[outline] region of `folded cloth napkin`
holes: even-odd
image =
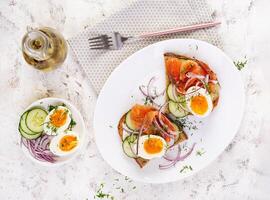
[[[172,34],[164,36],[154,37],[128,43],[120,50],[90,50],[88,40],[89,38],[101,33],[106,33],[116,31],[126,36],[132,35],[130,36],[138,35],[142,33],[168,29],[205,22],[213,21],[212,14],[205,0],[139,0],[127,6],[121,10],[113,14],[105,20],[88,28],[74,37],[69,39],[68,41],[79,63],[88,77],[94,89],[99,93],[106,80],[112,71],[125,59],[133,53],[142,48],[148,45],[162,40],[174,38],[192,38],[206,41],[220,47],[221,43],[217,33],[216,28],[207,29],[184,33]]]

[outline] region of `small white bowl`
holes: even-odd
[[[85,126],[84,121],[80,113],[76,108],[76,107],[66,100],[58,98],[44,98],[34,102],[30,105],[27,107],[25,111],[29,110],[31,108],[36,107],[40,107],[46,109],[44,110],[48,110],[48,106],[51,105],[58,105],[65,104],[70,110],[72,114],[72,116],[76,123],[76,125],[73,129],[73,131],[77,133],[79,135],[80,139],[79,145],[76,151],[73,153],[67,156],[63,157],[59,157],[56,162],[53,163],[40,161],[34,158],[29,152],[27,148],[23,145],[21,146],[23,151],[28,158],[34,162],[44,166],[59,166],[71,161],[72,159],[76,157],[81,150],[84,145],[85,135],[86,130]]]

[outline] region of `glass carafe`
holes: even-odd
[[[54,29],[47,27],[40,27],[42,28],[33,29],[28,31],[23,38],[22,43],[22,47],[23,55],[27,63],[33,66],[34,68],[45,71],[50,71],[60,66],[64,61],[66,57],[67,53],[67,44],[63,36],[58,32]]]

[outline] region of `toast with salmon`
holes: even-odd
[[[152,155],[145,156],[144,154],[151,154],[151,151],[146,151],[142,156],[136,152],[136,148],[132,150],[136,145],[138,150],[140,147],[144,152],[146,146],[147,140],[142,146],[134,144],[139,141],[140,138],[146,136],[150,138],[155,136],[155,139],[159,139],[166,142],[166,144],[170,142],[173,143],[170,145],[176,145],[188,139],[187,135],[179,125],[177,125],[162,113],[161,113],[155,108],[151,106],[142,105],[136,104],[126,113],[122,116],[119,122],[118,127],[119,138],[123,141],[123,149],[125,153],[128,157],[134,158],[138,165],[142,168],[151,160],[146,158]],[[136,133],[138,139],[133,140],[134,143],[128,141],[132,135],[132,138]],[[153,143],[154,138],[152,142],[149,146],[153,150],[157,145]],[[173,138],[170,134],[174,133]]]
[[[195,110],[191,110],[196,108],[198,112],[198,116],[203,116],[201,113],[209,111],[210,112],[217,106],[219,99],[220,90],[220,86],[216,75],[210,67],[205,63],[197,59],[185,56],[172,53],[165,53],[164,57],[166,73],[166,82],[168,107],[167,108],[168,112],[179,118],[185,117],[189,114],[196,114]],[[192,102],[191,96],[196,96],[195,93],[198,96],[205,96],[205,99],[197,97],[196,101]],[[200,106],[205,104],[205,107]],[[187,102],[187,99],[191,101]],[[193,103],[194,104],[193,109],[192,107]]]

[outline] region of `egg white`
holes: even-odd
[[[66,133],[62,133],[58,135],[53,138],[52,139],[50,142],[49,148],[52,153],[58,156],[62,156],[61,157],[69,155],[75,152],[79,146],[80,141],[79,136],[78,134],[72,131],[67,131]],[[75,137],[77,137],[78,143],[76,147],[69,151],[62,151],[59,147],[60,144],[59,143],[62,138],[63,137],[67,135],[77,136]]]
[[[213,109],[213,103],[210,95],[207,91],[207,90],[203,88],[199,88],[195,86],[193,86],[188,89],[185,96],[187,104],[187,106],[190,112],[194,115],[202,118],[206,117],[210,114]],[[204,114],[200,115],[200,114],[194,112],[191,107],[191,98],[194,96],[198,96],[200,95],[205,97],[208,105],[208,109],[207,110]]]
[[[167,144],[165,140],[161,137],[156,135],[144,135],[140,137],[139,140],[138,153],[139,157],[141,157],[145,159],[150,159],[162,157],[165,153],[167,149]],[[150,154],[145,151],[144,146],[144,142],[148,140],[150,138],[157,138],[161,140],[163,144],[163,149],[158,153],[154,154]]]
[[[43,127],[44,127],[44,132],[48,135],[57,135],[63,132],[68,128],[71,121],[71,114],[70,110],[66,107],[62,106],[57,106],[56,108],[49,112],[49,113],[45,119]],[[64,125],[60,127],[56,127],[51,124],[50,122],[50,118],[57,108],[57,110],[64,110],[68,112],[67,115],[67,119]]]

